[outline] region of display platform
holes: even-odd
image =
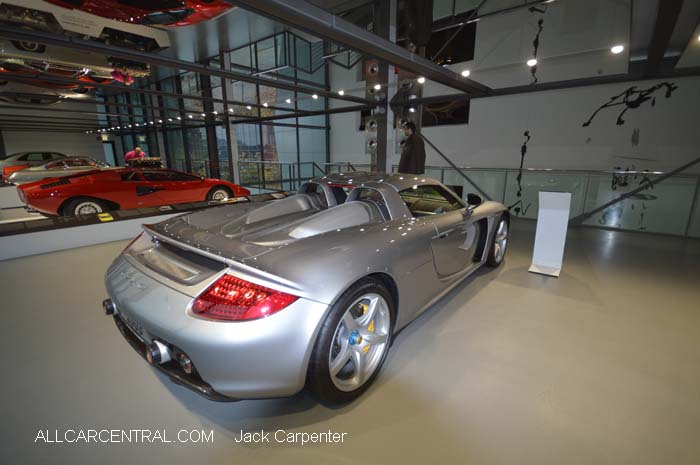
[[[0,222],[0,260],[4,260],[114,241],[134,237],[141,229],[143,223],[156,223],[177,215],[196,210],[215,207],[233,203],[250,202],[259,202],[287,197],[290,193],[284,192],[277,193],[262,194],[233,198],[223,202],[212,201],[169,205],[153,208],[114,211],[96,214],[70,217],[49,217],[28,213],[23,209],[6,209],[2,212],[16,211],[17,215],[28,215],[23,217],[19,216],[15,221]]]

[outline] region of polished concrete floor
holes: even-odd
[[[362,399],[341,409],[328,409],[304,394],[288,399],[221,404],[208,401],[166,380],[135,355],[100,308],[103,271],[125,243],[119,242],[0,263],[0,292],[3,304],[0,343],[3,364],[0,433],[0,464],[17,464],[230,463],[241,464],[519,464],[700,464],[700,241],[658,236],[579,229],[569,233],[563,275],[558,279],[527,273],[534,238],[530,222],[514,226],[507,262],[500,269],[480,271],[402,332],[396,340],[381,377]],[[207,444],[57,444],[34,442],[40,430],[95,429],[164,429],[172,440],[180,429],[214,430],[214,442]],[[239,444],[234,441],[240,430],[279,429],[295,432],[347,432],[345,443],[320,445]]]

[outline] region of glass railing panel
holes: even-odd
[[[580,174],[567,174],[558,172],[546,173],[523,172],[522,179],[519,183],[517,171],[509,171],[507,176],[504,203],[510,210],[513,216],[533,219],[537,218],[539,206],[538,200],[539,192],[568,192],[572,194],[570,217],[573,217],[583,212],[584,199],[586,184],[586,175]],[[521,195],[517,196],[520,191]]]
[[[587,219],[584,224],[619,229],[661,233],[679,235],[685,235],[697,178],[685,177],[672,177],[617,203]],[[590,211],[638,187],[645,181],[643,174],[636,177],[631,175],[626,179],[616,178],[612,175],[597,175],[591,175],[586,204],[586,211]],[[655,179],[652,175],[648,179]]]
[[[465,170],[465,174],[469,177],[472,182],[466,180],[454,171],[446,172],[445,177],[446,181],[445,184],[450,185],[448,181],[457,176],[456,182],[460,180],[463,187],[462,197],[465,198],[467,194],[471,193],[480,194],[478,189],[473,185],[475,184],[488,195],[491,200],[502,202],[506,183],[507,172],[495,170]]]
[[[694,203],[694,207],[690,221],[688,232],[689,237],[693,237],[700,238],[700,189],[696,188],[696,195]],[[700,179],[696,182],[700,183]]]

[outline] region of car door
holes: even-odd
[[[166,204],[172,204],[201,201],[204,201],[206,196],[206,185],[200,177],[176,171],[163,169],[158,170],[143,170],[142,173],[146,179],[153,182],[153,186],[158,189],[158,194],[164,200]]]
[[[453,194],[440,185],[419,185],[401,192],[400,194],[415,217],[423,217],[432,222],[435,228],[435,234],[431,239],[431,248],[436,272],[441,278],[448,277],[477,266],[474,258],[477,248],[480,224],[475,223],[467,213],[465,204]]]
[[[160,206],[170,204],[159,194],[164,188],[159,183],[145,178],[142,172],[135,170],[130,171],[126,171],[121,174],[121,184],[118,203],[125,209]]]

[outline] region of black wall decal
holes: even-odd
[[[665,98],[670,98],[673,92],[678,88],[674,83],[668,82],[662,82],[646,89],[638,89],[635,85],[629,88],[617,95],[610,98],[610,100],[596,109],[587,121],[583,123],[582,127],[588,127],[596,117],[598,113],[605,109],[620,106],[624,107],[619,114],[616,123],[618,125],[623,125],[626,121],[621,117],[629,110],[633,110],[638,108],[647,101],[651,101],[651,106],[655,106],[656,98],[654,95],[658,90],[665,89]]]
[[[638,146],[640,139],[640,130],[636,127],[633,131],[631,138],[631,144],[633,147]]]
[[[525,156],[528,148],[527,145],[531,139],[530,132],[526,130],[523,135],[525,138],[520,150],[521,158],[518,175],[516,179],[518,186],[518,190],[516,194],[519,200],[508,208],[509,211],[513,211],[516,216],[525,215],[532,204],[529,204],[523,208],[522,195],[522,179]]]

